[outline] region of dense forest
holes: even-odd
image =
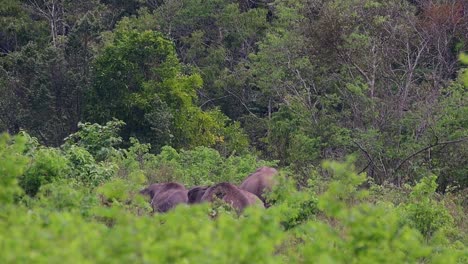
[[[462,0],[43,0],[0,0],[0,263],[425,263],[468,263],[468,1]],[[154,183],[178,182],[188,188],[227,182],[237,185],[263,165],[278,168],[273,187],[266,195],[269,207],[251,206],[241,212],[221,201],[191,205],[181,204],[164,213],[157,212],[140,190]]]

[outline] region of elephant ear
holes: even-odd
[[[150,198],[151,199],[153,198],[154,194],[152,190],[148,188],[144,188],[144,189],[140,191],[140,194],[144,195],[148,195]]]
[[[194,202],[196,200],[197,196],[197,195],[200,191],[200,190],[196,188],[194,189],[189,190],[187,194],[189,202]]]

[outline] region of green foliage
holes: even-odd
[[[303,255],[303,263],[318,262],[341,263],[373,263],[416,262],[421,261],[430,254],[430,250],[422,245],[420,237],[417,232],[406,227],[399,227],[397,218],[391,210],[386,210],[380,206],[376,208],[360,206],[351,212],[347,219],[343,219],[342,225],[337,228],[345,228],[341,232],[322,223],[312,223],[302,229],[305,235],[303,237],[307,242],[299,248]]]
[[[99,201],[94,193],[90,189],[78,185],[68,180],[57,180],[52,183],[46,184],[42,186],[36,196],[36,200],[27,206],[32,209],[42,208],[45,212],[50,211],[57,211],[72,212],[84,216],[89,216],[93,207],[97,206]]]
[[[296,235],[304,242],[297,246],[300,254],[293,259],[298,262],[308,263],[315,262],[346,263],[371,263],[418,262],[431,259],[436,263],[448,256],[444,250],[433,252],[431,246],[424,244],[422,237],[419,232],[407,226],[401,224],[401,217],[398,211],[393,205],[386,202],[382,202],[374,205],[360,201],[367,196],[367,192],[357,188],[363,182],[364,176],[355,174],[352,164],[353,159],[349,158],[345,163],[325,162],[324,167],[332,172],[332,180],[327,191],[319,197],[318,205],[325,215],[326,222],[311,222],[301,227]],[[456,263],[458,257],[451,257],[445,260],[451,263]],[[421,191],[421,185],[415,189],[415,195]],[[436,245],[435,249],[444,246]],[[431,178],[433,183],[435,178]]]
[[[0,136],[0,199],[1,203],[11,203],[15,195],[20,193],[22,191],[18,186],[18,177],[23,174],[26,168],[29,159],[22,154],[25,149],[26,139],[22,136],[18,136],[11,138],[7,133],[2,133]]]
[[[57,263],[60,261],[85,261],[87,256],[94,255],[87,249],[89,246],[94,247],[98,245],[97,239],[105,232],[105,228],[102,224],[85,221],[82,217],[69,213],[55,212],[43,217],[36,213],[27,213],[26,208],[16,208],[9,210],[10,216],[1,221],[0,226],[1,231],[0,240],[8,253],[2,255],[2,262],[8,263],[23,262],[44,262]],[[6,236],[7,230],[11,235]],[[15,220],[18,224],[12,224]],[[98,257],[93,260],[98,261]]]
[[[76,183],[90,187],[95,187],[108,180],[114,175],[117,169],[116,165],[108,161],[96,162],[93,156],[85,149],[76,145],[72,145],[64,151],[65,157],[69,160],[72,170],[68,177],[74,180]]]
[[[112,201],[125,202],[129,197],[127,191],[127,184],[124,180],[120,179],[116,179],[112,181],[107,183],[100,187],[97,191],[98,194],[102,194],[108,201]]]
[[[119,156],[122,152],[116,147],[123,141],[118,134],[124,123],[118,120],[108,121],[105,125],[85,123],[78,123],[79,130],[66,138],[64,144],[62,145],[63,153],[68,160],[72,169],[68,177],[72,179],[75,183],[90,187],[95,187],[107,181],[114,175],[117,170],[117,166],[109,160]]]
[[[433,157],[430,162],[434,168],[433,172],[438,175],[438,191],[444,191],[448,189],[457,190],[464,190],[468,185],[468,180],[466,176],[468,172],[468,168],[464,165],[464,161],[468,155],[468,143],[466,140],[468,136],[468,96],[468,91],[467,87],[463,85],[461,80],[458,80],[443,90],[444,97],[440,100],[440,110],[435,118],[436,120],[434,127],[435,133],[438,137],[435,140],[450,142],[445,148],[435,152]]]
[[[460,61],[465,64],[468,64],[468,55],[464,53],[461,53],[460,56]],[[465,70],[462,75],[462,76],[465,86],[468,86],[468,73],[465,68]]]
[[[123,146],[129,147],[131,136],[151,145],[153,153],[159,153],[161,146],[169,145],[177,149],[201,146],[213,147],[225,156],[245,153],[255,147],[262,157],[280,160],[281,164],[293,167],[299,185],[305,186],[310,173],[323,159],[333,159],[360,152],[357,165],[379,184],[390,182],[400,186],[418,181],[412,176],[432,172],[438,175],[439,191],[465,188],[465,170],[460,165],[466,153],[464,130],[464,91],[453,87],[464,85],[467,41],[467,31],[457,3],[452,6],[445,0],[425,6],[421,1],[379,0],[312,0],[308,1],[284,0],[266,2],[215,0],[135,1],[32,1],[4,0],[0,8],[0,113],[0,130],[15,134],[24,129],[47,146],[60,146],[65,136],[77,130],[77,122],[96,122],[103,124],[115,117],[126,122],[121,132]],[[87,149],[99,162],[110,153],[95,153],[101,150]],[[458,71],[460,83],[453,85]],[[462,144],[444,143],[459,140]]]
[[[274,206],[272,207],[278,207],[281,212],[281,225],[287,230],[300,226],[312,220],[314,220],[318,211],[318,200],[312,186],[309,186],[298,191],[296,187],[296,183],[293,179],[282,174],[280,174],[277,180],[277,184],[273,187],[272,191],[266,194],[268,202]]]
[[[129,29],[160,31],[174,40],[179,57],[182,62],[199,73],[203,79],[204,86],[199,88],[200,104],[207,108],[219,106],[223,113],[235,120],[248,112],[255,103],[251,95],[261,97],[256,88],[251,82],[255,79],[249,73],[245,66],[249,54],[255,52],[258,46],[257,42],[263,38],[266,30],[270,25],[268,19],[271,14],[266,3],[238,2],[223,0],[179,0],[165,2],[152,12],[146,9],[141,9],[138,17],[123,19],[119,25]]]
[[[122,210],[106,211],[110,215],[118,218],[111,229],[96,221],[89,222],[82,217],[65,212],[54,213],[41,217],[35,213],[26,214],[23,208],[15,214],[17,218],[11,222],[13,214],[0,224],[0,239],[5,250],[2,260],[6,263],[12,263],[18,261],[56,263],[62,261],[72,261],[101,263],[116,262],[133,262],[142,263],[150,261],[161,263],[187,262],[226,263],[279,263],[281,259],[273,254],[282,236],[276,217],[272,214],[264,215],[262,210],[250,210],[248,217],[238,219],[226,214],[220,215],[215,221],[211,221],[206,214],[206,205],[188,208],[181,207],[164,215],[135,217]],[[7,228],[10,232],[8,237],[4,235]]]
[[[117,120],[109,121],[104,125],[85,123],[78,123],[78,131],[65,138],[65,142],[62,147],[65,149],[75,147],[80,147],[85,149],[98,161],[104,160],[116,154],[116,150],[115,147],[121,143],[122,139],[119,135],[119,131],[125,124],[123,121]],[[75,157],[78,163],[85,162],[83,159],[90,159],[78,154],[80,157]]]
[[[0,41],[0,46],[3,53],[19,50],[24,45],[30,41],[39,39],[41,42],[45,41],[44,35],[46,31],[47,24],[42,21],[35,21],[29,16],[27,11],[22,6],[22,1],[18,0],[3,0],[0,9],[0,31],[2,35],[2,39]]]
[[[299,102],[296,101],[289,106],[283,105],[278,112],[273,114],[269,122],[269,132],[267,136],[264,140],[268,143],[271,157],[280,160],[282,165],[291,165],[297,173],[295,176],[301,186],[306,186],[313,167],[319,165],[320,161],[333,155],[332,152],[334,148],[349,149],[350,143],[351,133],[349,129],[341,127],[329,120],[333,114],[327,115],[325,111],[317,116],[324,115],[314,122],[307,108]]]
[[[130,0],[37,1],[3,0],[0,5],[0,130],[21,135],[0,134],[0,263],[288,263],[468,263],[466,202],[468,142],[467,137],[468,31],[461,1],[412,1],[390,0],[315,0],[239,1],[217,0]],[[224,203],[181,205],[165,214],[153,214],[146,196],[138,194],[149,183],[176,181],[189,187],[227,181],[237,184],[261,165],[280,166],[279,182],[268,195],[271,206],[268,210],[249,208],[240,216]]]
[[[437,187],[435,174],[430,176],[425,177],[414,187],[410,195],[410,202],[406,205],[402,206],[403,219],[411,226],[419,230],[428,240],[438,231],[444,229],[451,229],[453,226],[453,219],[443,204],[435,200],[435,191]]]
[[[273,165],[264,161],[257,161],[253,155],[223,157],[215,150],[203,147],[188,151],[165,147],[159,155],[149,154],[149,145],[132,138],[132,147],[97,163],[86,149],[70,142],[63,153],[56,149],[40,147],[30,149],[25,154],[27,137],[21,136],[12,140],[4,134],[0,141],[0,149],[2,180],[2,199],[10,203],[2,203],[0,213],[0,242],[5,250],[1,260],[6,263],[27,262],[61,262],[65,260],[102,263],[130,261],[138,263],[152,261],[161,262],[254,263],[277,263],[290,262],[301,263],[322,262],[343,263],[408,262],[451,263],[462,262],[467,247],[460,241],[454,241],[465,237],[453,235],[455,227],[443,204],[434,201],[435,177],[426,178],[414,188],[408,201],[397,208],[389,202],[378,201],[373,204],[365,202],[367,192],[359,189],[365,176],[354,173],[353,158],[348,158],[346,162],[325,162],[323,166],[332,176],[326,192],[319,196],[315,193],[317,181],[309,181],[309,186],[298,191],[292,176],[279,175],[277,184],[268,196],[272,206],[267,210],[254,207],[248,208],[240,216],[222,205],[180,205],[167,213],[151,215],[148,197],[138,194],[152,172],[159,172],[171,167],[174,179],[187,185],[229,181],[238,182],[260,165]],[[18,183],[13,179],[34,173],[50,176],[44,177],[36,197],[25,196],[12,205],[14,195],[18,193]],[[119,170],[99,179],[98,188],[79,177],[90,166],[118,166]],[[432,232],[430,240],[424,240],[419,230]],[[62,164],[69,164],[70,176],[64,175]],[[30,171],[21,171],[27,164],[28,157],[32,157]]]
[[[101,122],[115,117],[125,121],[126,125],[123,130],[124,138],[135,136],[144,142],[150,143],[156,151],[165,144],[170,144],[180,147],[185,146],[214,145],[222,135],[226,119],[223,114],[217,110],[203,111],[194,104],[197,98],[196,91],[202,84],[202,79],[198,74],[186,75],[182,73],[182,67],[178,60],[173,43],[154,31],[146,31],[126,30],[123,26],[114,32],[112,39],[104,48],[101,54],[95,61],[95,86],[89,97],[88,117]]]
[[[239,183],[245,179],[245,177],[263,165],[274,165],[277,163],[258,160],[256,156],[251,154],[237,155],[233,155],[226,158],[220,155],[217,150],[205,147],[198,147],[191,150],[177,150],[168,146],[163,147],[160,154],[156,155],[148,153],[148,146],[143,145],[134,140],[134,144],[129,151],[125,152],[125,157],[117,161],[120,166],[120,177],[125,178],[134,173],[142,173],[146,176],[149,183],[166,182],[173,181],[185,183],[187,187],[198,185],[206,185],[226,181]]]
[[[19,178],[19,184],[29,196],[34,196],[38,192],[40,187],[45,184],[61,178],[66,178],[70,171],[69,163],[59,150],[51,148],[40,148],[35,152],[31,163],[23,176]]]
[[[136,193],[140,190],[142,185],[147,181],[147,179],[144,174],[141,170],[135,169],[137,170],[132,171],[125,177],[115,177],[109,180],[109,178],[105,180],[104,184],[100,185],[98,189],[97,188],[97,193],[102,195],[108,201],[112,201],[123,202],[127,201],[130,197],[129,195],[132,195]],[[115,172],[112,174],[110,175],[115,175]]]
[[[326,161],[322,164],[324,168],[331,171],[333,180],[329,184],[328,189],[321,197],[318,206],[322,210],[329,216],[338,218],[343,217],[348,213],[346,209],[348,205],[352,204],[359,201],[367,196],[368,192],[362,190],[358,190],[357,187],[365,181],[366,174],[356,174],[354,164],[355,158],[352,156],[348,156],[346,162],[342,163],[339,163],[335,161]]]
[[[12,52],[0,58],[0,102],[0,110],[3,114],[1,120],[6,129],[14,133],[18,133],[20,129],[24,129],[44,143],[57,146],[61,143],[63,138],[69,134],[76,125],[79,113],[75,112],[76,102],[76,91],[73,81],[69,79],[71,73],[67,71],[67,65],[63,50],[51,45],[42,46],[34,42],[29,42],[18,51]]]
[[[249,141],[247,136],[239,122],[234,122],[234,123],[226,125],[224,129],[222,138],[218,142],[215,147],[215,148],[219,150],[223,156],[238,154],[242,155],[243,154],[247,154],[249,147]]]

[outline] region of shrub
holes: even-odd
[[[42,184],[50,183],[56,179],[67,177],[70,171],[68,160],[65,158],[59,150],[51,148],[39,148],[34,154],[32,158],[32,162],[21,178],[20,176],[20,185],[29,196],[35,196]]]
[[[443,204],[436,201],[434,197],[437,186],[436,181],[437,177],[433,175],[424,178],[414,187],[410,195],[410,199],[409,203],[401,206],[403,221],[418,230],[428,239],[432,237],[434,233],[443,228],[453,228],[453,219]]]
[[[89,216],[92,208],[99,205],[97,197],[93,190],[76,184],[69,180],[59,180],[42,186],[36,196],[36,198],[27,206],[32,210],[37,210],[38,208],[42,208],[46,214],[52,211],[57,211],[70,212],[84,216]]]
[[[161,154],[155,155],[147,152],[149,147],[145,144],[141,144],[135,139],[131,148],[127,151],[123,151],[124,156],[116,161],[119,165],[120,169],[120,177],[124,178],[134,171],[139,171],[145,174],[148,179],[148,183],[176,181],[185,184],[186,186],[205,185],[226,181],[232,182],[238,184],[259,167],[266,165],[274,166],[277,162],[270,162],[258,160],[256,156],[249,154],[238,156],[230,156],[225,158],[218,153],[215,149],[204,147],[197,147],[191,150],[182,150],[178,151],[170,146],[164,146],[161,150]]]
[[[296,189],[296,183],[291,177],[287,177],[283,172],[278,175],[278,182],[272,189],[272,191],[266,194],[268,202],[274,206],[280,208],[281,214],[281,222],[283,227],[287,230],[298,226],[310,220],[314,219],[318,211],[318,200],[311,186],[304,188],[300,191]]]
[[[318,207],[322,210],[324,221],[311,221],[300,228],[299,238],[303,241],[298,247],[299,255],[293,259],[303,263],[325,262],[336,263],[412,263],[424,260],[431,254],[430,248],[422,243],[421,235],[415,230],[400,224],[399,215],[392,205],[383,203],[375,205],[362,202],[362,198],[367,197],[367,192],[357,188],[365,179],[364,175],[359,175],[354,172],[353,159],[349,157],[345,163],[331,162],[324,162],[324,168],[331,171],[333,180],[324,194],[319,197]]]
[[[104,160],[116,154],[117,149],[113,148],[122,142],[122,138],[118,134],[121,128],[126,124],[122,121],[113,119],[115,120],[109,121],[104,125],[85,123],[79,123],[78,126],[79,130],[66,138],[63,148],[67,149],[73,145],[84,148],[98,161]]]
[[[129,179],[115,178],[105,183],[99,187],[95,192],[100,196],[102,204],[113,207],[120,208],[124,208],[131,212],[139,215],[150,212],[152,208],[151,207],[146,196],[140,195],[139,193],[142,184],[146,179],[143,174],[136,172],[130,175]]]
[[[0,135],[0,203],[11,203],[15,195],[21,192],[21,188],[18,187],[17,178],[25,171],[28,160],[29,159],[22,154],[25,149],[26,138],[18,136],[11,138],[8,134],[4,133]]]
[[[30,150],[24,155],[26,138],[1,135],[0,141],[0,243],[2,250],[0,261],[4,263],[33,262],[61,263],[65,261],[84,263],[130,262],[135,263],[195,263],[428,263],[465,263],[467,259],[466,236],[453,234],[459,230],[455,229],[443,203],[437,201],[434,191],[436,187],[434,176],[425,178],[413,188],[407,202],[400,202],[398,207],[387,201],[368,199],[368,192],[361,187],[366,175],[354,173],[353,159],[349,158],[344,162],[326,161],[323,166],[331,180],[326,191],[319,196],[314,192],[320,182],[309,181],[308,187],[297,191],[293,175],[287,175],[288,170],[280,170],[279,183],[268,196],[272,206],[267,210],[249,206],[240,217],[224,205],[180,205],[164,214],[153,214],[146,198],[138,192],[146,180],[145,174],[152,171],[160,172],[165,165],[176,171],[177,180],[186,180],[189,184],[203,181],[231,179],[241,180],[263,162],[250,155],[224,158],[212,149],[200,148],[189,151],[178,151],[167,146],[160,155],[150,154],[146,145],[134,141],[134,146],[109,160],[97,163],[94,158],[85,148],[73,145],[67,147],[64,152],[40,147]],[[13,197],[20,192],[16,178],[34,173],[45,176],[35,197],[25,196],[15,201]],[[108,169],[106,163],[124,168],[119,178],[111,168],[107,177],[89,177],[90,168]],[[66,175],[60,164],[66,164],[71,172]],[[25,170],[30,157],[32,161],[29,172]]]
[[[116,173],[117,167],[114,163],[108,161],[96,162],[93,156],[84,148],[77,146],[73,145],[68,147],[65,151],[65,156],[70,162],[72,170],[69,176],[72,179],[77,183],[87,186],[91,187],[95,187],[110,179]]]

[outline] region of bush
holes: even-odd
[[[28,160],[29,159],[22,154],[25,149],[26,137],[18,136],[11,138],[8,134],[4,133],[0,135],[0,203],[11,203],[15,195],[21,193],[21,188],[19,188],[17,178],[25,171]]]
[[[116,154],[116,150],[114,147],[122,142],[122,138],[118,134],[120,130],[125,124],[123,121],[117,120],[108,121],[105,125],[86,123],[79,123],[78,126],[79,130],[66,138],[63,147],[65,149],[74,146],[85,148],[97,161],[102,161]]]
[[[274,206],[280,208],[281,212],[281,221],[282,225],[286,230],[291,229],[314,219],[318,211],[318,200],[311,185],[299,191],[297,190],[295,182],[292,177],[288,177],[283,173],[278,174],[278,182],[272,189],[272,191],[266,194],[268,202]]]
[[[150,212],[152,209],[148,201],[147,197],[139,194],[142,184],[146,179],[144,175],[140,173],[134,173],[127,179],[115,178],[105,183],[98,188],[97,188],[96,192],[100,197],[102,205],[120,208],[124,208],[138,215],[144,214]]]
[[[248,209],[248,217],[236,218],[227,214],[220,214],[215,221],[210,221],[206,205],[190,207],[178,207],[166,214],[136,217],[122,209],[116,208],[104,208],[97,214],[115,218],[112,227],[108,227],[96,221],[89,221],[81,216],[66,212],[54,212],[47,215],[40,215],[36,213],[27,214],[24,208],[20,208],[8,218],[8,225],[4,221],[0,222],[0,239],[3,251],[1,263],[34,262],[61,263],[62,261],[104,263],[114,262],[125,263],[145,263],[149,262],[162,263],[194,262],[207,263],[279,263],[280,257],[274,254],[276,247],[282,239],[282,233],[275,215],[264,214],[263,210]]]
[[[400,224],[399,216],[393,205],[384,203],[373,205],[362,202],[367,195],[367,191],[359,190],[358,186],[365,180],[365,176],[354,173],[353,159],[349,157],[345,163],[329,162],[324,163],[324,168],[331,171],[333,180],[324,194],[319,197],[318,207],[322,210],[324,221],[311,221],[299,228],[302,232],[297,233],[302,242],[298,247],[299,254],[292,257],[295,261],[303,263],[329,262],[334,263],[413,263],[421,261],[430,256],[431,251],[429,247],[423,244],[421,235],[415,230]]]
[[[119,164],[120,170],[119,176],[123,178],[135,171],[139,171],[145,174],[149,183],[153,183],[174,181],[183,183],[187,186],[202,185],[209,185],[215,183],[226,181],[232,182],[237,184],[243,181],[249,174],[253,172],[259,167],[266,165],[274,166],[277,162],[269,162],[257,159],[257,157],[251,154],[247,154],[239,156],[230,156],[226,158],[222,157],[215,149],[204,147],[197,147],[191,150],[182,150],[178,151],[170,146],[165,146],[161,149],[161,153],[157,155],[152,154],[148,152],[149,147],[134,140],[132,146],[128,151],[124,151],[123,157],[115,162]]]
[[[68,147],[65,151],[65,156],[70,162],[72,170],[70,174],[69,173],[69,178],[73,179],[77,183],[91,187],[95,187],[105,182],[115,175],[118,166],[113,163],[108,161],[96,162],[93,156],[84,148],[77,146],[73,145]]]
[[[33,196],[38,192],[41,185],[52,182],[57,179],[67,177],[70,171],[69,162],[62,154],[59,150],[51,148],[40,148],[34,153],[31,164],[22,177],[20,177],[20,185],[28,195]]]
[[[91,189],[75,184],[69,180],[60,180],[42,186],[36,196],[36,198],[27,206],[32,210],[37,210],[38,208],[42,208],[46,214],[52,211],[57,211],[70,212],[84,216],[89,216],[92,208],[99,205],[97,197]]]
[[[448,229],[453,228],[453,219],[443,204],[436,201],[434,197],[437,186],[436,181],[437,177],[433,175],[424,178],[414,187],[410,195],[410,199],[409,203],[401,206],[403,221],[418,230],[428,239],[432,237],[434,233],[444,228]]]
[[[465,263],[467,259],[466,236],[463,229],[456,229],[444,204],[437,201],[434,191],[436,187],[434,176],[425,178],[413,188],[408,199],[397,199],[399,207],[384,199],[398,194],[396,189],[391,193],[373,188],[374,196],[369,199],[368,191],[361,187],[366,175],[354,173],[354,158],[349,158],[344,162],[327,161],[322,164],[330,179],[329,184],[310,180],[306,188],[297,191],[294,175],[289,175],[287,170],[280,170],[279,183],[267,197],[273,205],[267,210],[254,207],[247,208],[240,217],[228,208],[216,204],[180,205],[164,214],[152,214],[148,198],[138,193],[150,173],[159,173],[166,168],[173,169],[175,180],[188,184],[227,180],[239,181],[266,161],[258,161],[253,154],[224,158],[215,150],[206,148],[178,151],[166,146],[159,155],[149,154],[147,145],[134,141],[133,146],[108,160],[97,162],[85,148],[71,144],[62,152],[56,149],[38,147],[27,150],[26,138],[1,135],[0,140],[0,200],[0,241],[2,252],[1,263],[34,262],[60,263],[64,261],[101,263],[118,262],[145,263],[149,262],[164,263],[324,263]],[[15,200],[14,196],[20,193],[17,178],[40,178],[40,188],[35,197],[25,196]],[[316,194],[317,185],[328,188],[320,195]],[[93,176],[93,169],[107,171]],[[30,169],[26,170],[28,159],[32,160]],[[121,169],[117,175],[116,165]],[[46,175],[41,178],[32,175]]]

